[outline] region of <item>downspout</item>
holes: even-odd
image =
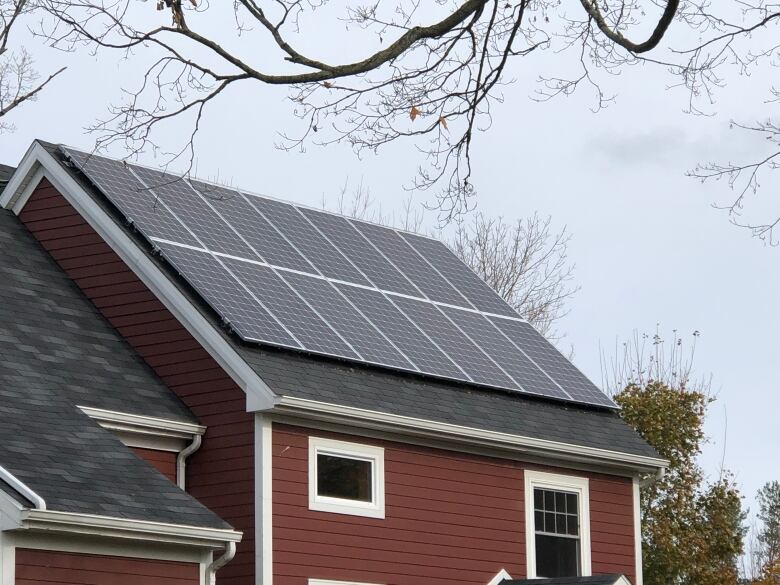
[[[216,572],[234,558],[236,551],[236,543],[232,541],[228,541],[223,555],[212,561],[207,568],[206,581],[207,585],[216,585]]]
[[[653,482],[661,480],[665,476],[666,468],[659,467],[654,474],[649,474],[641,478],[639,483],[641,488],[645,488]]]
[[[186,459],[200,448],[202,441],[202,435],[194,435],[192,442],[177,455],[177,470],[176,474],[177,484],[182,490],[185,490],[186,474]]]
[[[32,503],[37,510],[46,510],[46,504],[43,498],[25,484],[19,480],[7,470],[0,465],[0,479],[6,483]]]

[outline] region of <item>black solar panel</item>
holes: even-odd
[[[361,271],[379,289],[415,296],[420,296],[420,291],[399,271],[365,238],[343,217],[307,209],[301,209],[302,213]]]
[[[574,401],[614,407],[614,403],[574,366],[550,343],[529,324],[520,321],[498,318],[489,318],[493,322],[541,368],[567,392]]]
[[[353,225],[362,233],[387,257],[431,300],[461,306],[470,307],[468,301],[440,276],[433,267],[429,264],[394,230],[376,225],[358,221],[352,221]]]
[[[447,307],[442,307],[442,311],[465,333],[511,376],[522,390],[531,393],[568,400],[570,396],[564,391],[506,337],[500,334],[496,335],[498,329],[484,316],[478,313]]]
[[[614,408],[614,404],[443,244],[434,239],[193,180],[100,157],[62,149],[76,165],[136,227],[199,294],[245,341],[275,345],[495,388]]]
[[[293,248],[269,222],[253,208],[243,195],[236,191],[195,181],[189,181],[192,185],[224,220],[230,224],[235,230],[252,248],[259,258],[270,264],[281,267],[308,272],[315,271],[310,263]]]
[[[323,279],[291,272],[279,272],[280,276],[306,300],[366,361],[411,370],[416,369],[372,323],[367,320],[332,284]]]
[[[245,338],[291,347],[301,348],[300,344],[293,339],[276,319],[254,299],[210,253],[156,241],[163,255],[179,272],[223,317],[235,329]]]
[[[294,206],[273,200],[248,195],[248,200],[255,207],[285,236],[288,241],[307,258],[322,275],[335,279],[365,285],[371,285],[347,259],[324,238],[317,230]]]
[[[424,334],[380,292],[346,285],[336,285],[371,322],[375,324],[404,354],[421,372],[463,380],[468,380],[467,376]]]
[[[517,313],[492,289],[470,269],[448,248],[440,241],[417,235],[405,233],[400,233],[403,238],[432,265],[436,267],[459,292],[481,311],[517,318]]]

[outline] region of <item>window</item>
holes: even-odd
[[[527,570],[529,578],[549,578],[575,576],[589,576],[591,571],[590,562],[589,495],[587,478],[571,477],[531,471],[525,471],[525,480]]]
[[[378,518],[384,518],[384,452],[383,448],[319,438],[309,437],[309,508],[313,510]]]

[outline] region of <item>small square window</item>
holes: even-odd
[[[384,452],[382,448],[321,438],[309,437],[309,508],[313,510],[379,518],[384,518]]]

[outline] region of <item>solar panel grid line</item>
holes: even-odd
[[[315,225],[326,238],[349,259],[349,249],[344,249],[345,247],[323,231],[321,226],[316,225],[315,218],[319,221],[323,221],[325,217],[330,217],[329,221],[342,221],[345,225],[345,229],[349,230],[363,243],[363,248],[353,249],[353,253],[359,253],[361,249],[365,255],[367,249],[374,252],[374,257],[370,259],[364,258],[367,264],[372,261],[376,263],[377,258],[385,262],[402,279],[407,290],[416,291],[417,295],[427,298],[421,290],[386,256],[344,216],[340,216],[323,211],[319,212],[303,206],[296,206],[299,210],[311,223]],[[383,278],[386,282],[389,275],[380,273],[384,267],[377,264],[369,267],[376,276],[372,276],[366,272],[366,268],[360,268],[353,260],[353,263],[373,286],[378,289],[403,294],[409,294],[399,290],[393,290],[389,287],[380,285],[377,281],[377,277]],[[349,239],[348,236],[341,240]]]
[[[301,344],[289,334],[273,315],[261,306],[250,310],[240,302],[231,302],[239,298],[229,294],[222,296],[223,304],[218,297],[220,290],[229,289],[231,284],[246,297],[249,293],[234,277],[229,280],[218,277],[219,269],[226,273],[226,268],[208,251],[169,242],[156,242],[156,246],[175,271],[204,297],[207,301],[236,332],[243,332],[242,336],[256,341],[301,350]],[[188,251],[190,260],[196,257],[212,259],[219,268],[214,271],[206,271],[200,276],[214,281],[213,286],[204,291],[200,291],[199,283],[192,280],[198,273],[196,263],[190,262],[188,267]],[[266,336],[253,337],[248,334],[253,325],[265,329]]]
[[[392,263],[429,299],[473,308],[467,300],[435,271],[431,270],[429,264],[420,257],[395,230],[381,225],[362,222],[356,222],[350,219],[351,224],[356,227],[360,233],[388,258],[393,257]]]
[[[420,372],[419,368],[375,323],[332,282],[327,279],[298,273],[289,272],[288,276],[279,275],[283,278],[292,280],[296,278],[305,278],[312,281],[320,281],[341,300],[345,304],[355,311],[376,334],[398,353],[398,355],[406,361],[406,364],[396,364],[396,366],[416,372]],[[385,366],[389,364],[385,361],[371,360],[364,356],[365,362]],[[334,330],[339,331],[339,327],[332,324]]]
[[[293,209],[314,229],[340,254],[342,258],[348,262],[357,272],[363,276],[367,282],[376,288],[379,289],[376,285],[342,250],[304,213],[296,205],[292,205]]]
[[[192,184],[190,180],[183,179],[184,181],[196,195],[198,197],[225,223],[246,246],[262,261],[270,265],[267,261],[255,248],[250,242],[246,240],[242,234],[225,218],[221,212],[214,207],[206,196],[199,192]]]
[[[384,294],[385,297],[422,335],[426,338],[448,359],[455,365],[458,370],[460,370],[468,381],[474,382],[474,379],[464,370],[462,366],[445,351],[418,323],[407,314],[399,304],[390,299],[388,295]],[[410,299],[411,300],[418,300],[416,299]]]
[[[322,273],[280,229],[276,226],[274,222],[263,213],[257,206],[252,203],[251,197],[241,190],[236,190],[241,196],[275,231],[282,239],[306,261],[312,269],[312,273],[325,277]]]
[[[320,274],[346,281],[367,284],[371,284],[355,266],[317,230],[294,205],[287,203],[283,204],[269,199],[254,197],[252,203],[255,208],[262,212],[265,218],[276,226],[279,232],[284,233],[290,243],[294,244],[296,249],[315,267]]]
[[[406,300],[402,302],[396,302],[396,306],[426,334],[432,341],[435,337],[437,347],[454,362],[467,376],[472,382],[495,387],[517,390],[510,377],[506,376],[498,366],[487,356],[469,339],[464,336],[451,335],[455,329],[450,321],[436,306],[416,300]]]
[[[338,329],[331,324],[329,320],[324,317],[303,295],[285,279],[281,271],[275,270],[271,266],[271,269],[290,289],[297,296],[342,340],[361,360],[367,361],[365,357],[351,343],[340,333]]]
[[[437,260],[450,271],[455,270],[458,274],[458,290],[471,301],[474,306],[482,312],[512,317],[518,317],[517,313],[476,271],[472,269],[461,259],[443,242],[415,234],[401,233],[402,237],[422,256],[426,258],[433,266]],[[495,313],[489,309],[501,310],[501,313]],[[446,277],[453,285],[452,280]]]
[[[394,343],[401,348],[409,360],[423,373],[445,378],[468,381],[469,379],[459,366],[439,349],[418,326],[403,313],[380,291],[345,284],[336,286],[348,298],[356,297],[355,304],[362,307],[361,312],[378,327],[383,330],[388,338],[393,338]],[[391,319],[387,322],[380,323],[383,319]]]
[[[485,319],[494,326],[495,330],[505,338],[541,372],[552,382],[570,399],[572,398],[565,388],[562,386],[553,378],[549,374],[544,368],[540,367],[538,363],[529,355],[510,337],[499,327],[491,320],[493,319]],[[496,316],[500,319],[504,317]],[[510,321],[514,319],[506,318]]]
[[[486,357],[508,377],[521,391],[525,391],[522,385],[497,361],[478,343],[444,311],[438,306],[434,305],[435,308],[467,339],[482,352],[485,357]]]
[[[243,283],[257,299],[262,292],[267,310],[281,322],[301,344],[304,349],[324,354],[329,354],[340,357],[363,359],[339,333],[317,312],[285,281],[271,268],[239,260],[224,261],[236,279]],[[339,348],[339,342],[344,345]]]
[[[541,368],[491,321],[483,314],[476,314],[460,309],[445,309],[444,312],[478,345],[497,361],[505,364],[504,368],[518,384],[523,391],[541,396],[554,397],[562,399],[570,399],[569,395]],[[473,334],[466,331],[467,327],[473,330]],[[480,326],[485,329],[480,331]]]

